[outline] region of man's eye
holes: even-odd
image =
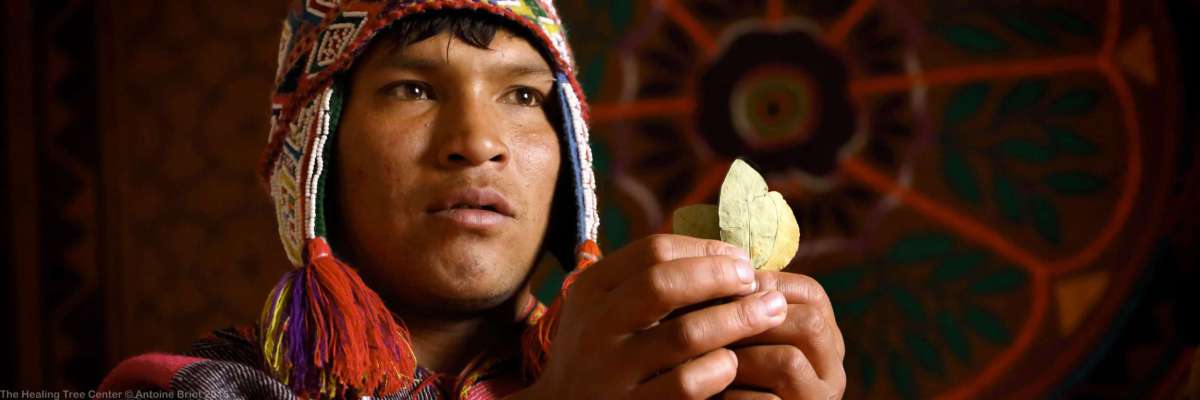
[[[544,100],[544,95],[534,89],[528,88],[516,88],[507,95],[507,100],[513,104],[530,107],[537,107],[541,106]]]
[[[428,100],[433,98],[431,90],[426,84],[418,82],[403,82],[393,85],[390,89],[390,94],[398,98],[405,100]]]

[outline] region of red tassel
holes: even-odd
[[[308,264],[305,272],[307,287],[305,293],[310,314],[313,341],[312,366],[322,373],[321,393],[335,396],[338,388],[355,388],[360,395],[384,395],[397,392],[412,383],[416,365],[408,330],[390,312],[376,293],[366,286],[354,269],[335,258],[323,237],[309,240],[307,247]]]
[[[523,334],[522,341],[522,355],[525,378],[530,382],[536,380],[541,374],[547,361],[552,338],[556,331],[559,317],[570,287],[582,272],[599,260],[601,254],[599,248],[594,241],[589,240],[580,245],[577,251],[577,264],[575,269],[565,277],[559,294],[545,313],[528,327]]]

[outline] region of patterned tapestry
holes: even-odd
[[[831,296],[847,346],[848,398],[1173,398],[1186,383],[1200,334],[1200,253],[1199,85],[1188,69],[1198,67],[1200,1],[1074,0],[558,0],[591,108],[603,247],[610,251],[645,235],[669,230],[669,214],[680,205],[712,202],[731,159],[745,158],[788,200],[802,226],[800,249],[789,270],[815,276]],[[268,124],[268,95],[286,0],[241,2],[179,1],[14,0],[6,4],[4,38],[7,198],[6,250],[13,254],[4,359],[10,369],[0,387],[90,389],[123,357],[147,351],[178,351],[209,330],[254,320],[271,285],[289,266],[276,237],[270,204],[253,174]]]
[[[1177,183],[1179,149],[1182,93],[1168,18],[1162,4],[1138,1],[1011,2],[903,1],[668,0],[664,1],[579,1],[563,7],[592,106],[594,151],[599,160],[602,245],[609,250],[649,233],[668,232],[671,212],[681,205],[715,202],[719,186],[732,158],[744,158],[763,172],[773,190],[783,192],[802,226],[801,248],[788,270],[814,275],[830,293],[847,345],[848,398],[1026,398],[1063,392],[1077,381],[1115,330],[1126,322],[1165,248],[1162,226],[1168,194]],[[1158,361],[1169,368],[1183,353],[1166,351]]]

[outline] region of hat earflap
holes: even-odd
[[[302,266],[284,275],[267,300],[260,319],[261,346],[268,370],[296,393],[306,397],[329,398],[345,396],[350,389],[357,395],[379,396],[398,392],[412,384],[417,365],[408,330],[388,309],[379,296],[364,283],[355,269],[335,257],[325,237],[324,204],[328,168],[316,165],[316,194],[306,200],[315,201],[315,227],[313,237],[305,239]],[[333,149],[331,137],[336,130],[343,102],[344,86],[340,79],[333,87],[319,127],[318,140],[313,140],[314,163],[325,163]]]

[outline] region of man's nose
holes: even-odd
[[[438,161],[443,167],[454,168],[485,165],[491,163],[500,169],[506,165],[509,157],[507,139],[502,131],[503,124],[495,116],[495,111],[484,101],[473,99],[463,99],[463,101],[449,102],[443,110],[444,114],[440,116],[443,129],[439,133],[441,145],[438,154]]]

